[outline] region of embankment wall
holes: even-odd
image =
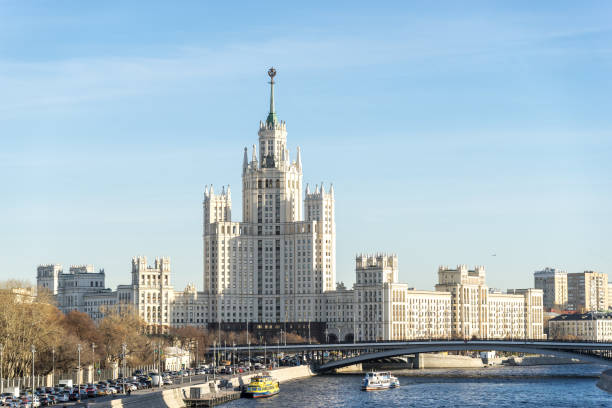
[[[414,359],[413,367],[418,369],[429,368],[474,368],[483,367],[482,359],[478,358],[473,358],[468,356],[448,355],[439,354],[419,353]]]
[[[208,393],[210,388],[210,382],[203,382],[191,383],[185,386],[142,394],[135,393],[128,397],[123,397],[105,401],[88,403],[91,408],[159,408],[184,408],[183,395],[189,396],[190,388],[195,387],[202,387],[202,393]],[[270,371],[271,375],[279,380],[280,383],[308,377],[315,375],[306,364],[302,366],[286,367]],[[249,382],[251,377],[262,372],[261,371],[251,374],[234,376],[231,380],[234,387],[240,386]],[[216,380],[216,385],[220,386],[220,380]]]

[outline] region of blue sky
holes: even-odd
[[[612,74],[612,5],[608,2],[429,2],[277,2],[158,2],[0,1],[0,180],[3,194],[0,203],[0,244],[3,266],[0,278],[33,278],[40,263],[92,264],[107,271],[107,284],[129,283],[131,256],[171,256],[178,289],[190,281],[202,288],[201,207],[204,185],[233,185],[234,214],[240,216],[240,180],[243,147],[256,143],[258,124],[267,115],[267,67],[278,68],[276,102],[279,118],[287,121],[290,151],[301,146],[305,182],[334,184],[336,194],[337,278],[351,284],[356,252],[391,252],[399,254],[401,280],[421,289],[432,289],[438,265],[486,265],[490,287],[530,287],[534,270],[550,265],[574,272],[590,269],[609,272],[612,265]]]

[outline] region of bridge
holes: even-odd
[[[565,358],[575,358],[583,362],[612,365],[612,342],[576,341],[515,340],[432,340],[428,341],[401,341],[358,343],[310,344],[278,344],[223,347],[216,347],[217,351],[230,350],[239,353],[251,352],[272,353],[276,352],[293,353],[302,353],[314,355],[320,364],[315,365],[314,369],[319,372],[328,371],[368,361],[413,354],[433,352],[454,351],[487,351],[491,350],[518,353],[546,355]],[[323,361],[322,352],[335,352],[340,357],[331,361]]]

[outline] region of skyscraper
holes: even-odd
[[[208,322],[298,322],[325,321],[321,293],[335,289],[335,223],[333,185],[326,190],[321,182],[312,192],[307,184],[303,199],[302,160],[299,146],[292,162],[287,144],[287,124],[277,118],[274,99],[275,71],[272,67],[268,72],[270,79],[270,108],[265,122],[260,122],[258,134],[259,146],[252,145],[251,159],[245,146],[242,167],[242,222],[231,221],[231,191],[229,186],[216,195],[212,187],[206,187],[203,208],[204,291],[211,299]]]

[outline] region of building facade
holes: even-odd
[[[334,192],[331,186],[326,190],[322,184],[312,191],[306,185],[304,198],[301,153],[299,147],[293,162],[289,154],[286,123],[278,120],[274,103],[274,69],[270,69],[270,109],[265,122],[260,122],[258,134],[258,148],[253,144],[250,161],[245,147],[242,168],[242,222],[232,221],[231,192],[229,186],[216,195],[212,187],[206,187],[203,206],[204,295],[210,298],[208,322],[325,322],[325,307],[322,294],[335,288],[335,235]]]
[[[91,313],[95,305],[107,304],[102,301],[102,297],[111,302],[114,298],[106,296],[108,292],[105,288],[105,274],[103,268],[97,272],[94,271],[93,265],[76,265],[70,266],[68,273],[64,273],[61,265],[57,264],[38,265],[37,272],[37,285],[40,290],[45,290],[54,295],[57,307],[64,313],[68,313],[73,310],[89,313],[94,318],[98,318],[98,311]]]
[[[327,332],[333,334],[332,340],[338,339],[348,341],[354,336],[359,341],[400,340],[465,338],[516,339],[522,338],[539,339],[545,338],[543,327],[542,291],[537,289],[512,289],[504,293],[491,293],[486,285],[484,267],[477,267],[470,271],[464,264],[456,268],[440,267],[438,273],[439,281],[435,291],[415,290],[400,282],[398,260],[395,255],[360,255],[356,257],[356,281],[351,291],[341,285],[334,291],[327,292],[325,296],[327,307]]]
[[[608,274],[591,271],[576,273],[568,273],[568,309],[579,311],[604,311],[608,309]]]
[[[534,288],[543,290],[543,303],[545,308],[549,309],[566,310],[568,305],[568,279],[567,272],[548,267],[543,270],[534,272]]]
[[[611,341],[612,341],[612,314],[608,313],[602,313],[590,312],[582,314],[562,314],[548,321],[548,327],[549,335],[550,339],[567,340]]]

